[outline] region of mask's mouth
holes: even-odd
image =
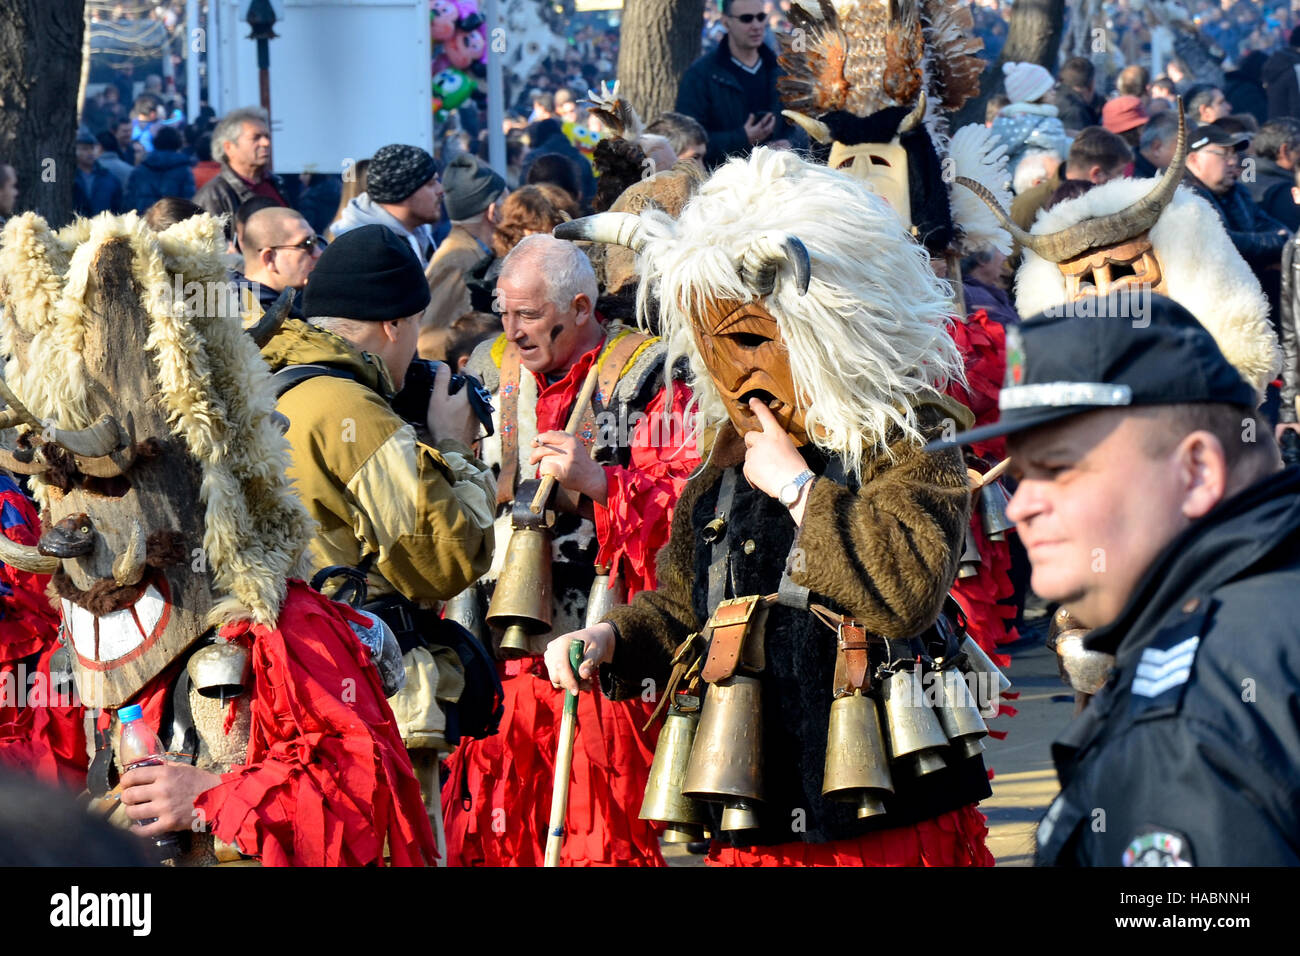
[[[170,616],[170,589],[165,576],[158,572],[150,572],[137,584],[130,587],[119,587],[110,579],[100,580],[86,592],[76,588],[61,569],[54,577],[52,583],[61,600],[65,630],[82,665],[92,670],[101,670],[133,660],[148,650],[165,630]]]

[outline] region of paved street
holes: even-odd
[[[1008,648],[1013,660],[1009,674],[1021,696],[1012,702],[1019,712],[1015,717],[1002,716],[989,722],[992,729],[1007,731],[1006,740],[987,739],[986,762],[994,769],[993,797],[980,805],[989,820],[989,846],[1000,866],[1028,866],[1032,864],[1034,828],[1058,790],[1050,756],[1050,742],[1069,721],[1073,710],[1073,695],[1060,680],[1053,655],[1044,645],[1046,617],[1025,623],[1022,640]],[[664,854],[670,866],[703,866],[702,857],[689,854],[684,846],[664,846]]]

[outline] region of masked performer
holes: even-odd
[[[603,691],[616,699],[639,693],[647,680],[659,687],[668,713],[642,813],[682,833],[706,823],[716,838],[709,858],[714,864],[992,864],[976,803],[990,792],[967,697],[932,707],[920,685],[961,665],[946,618],[940,618],[971,509],[967,471],[959,454],[927,458],[919,448],[948,421],[970,421],[970,414],[942,392],[961,372],[961,358],[945,329],[949,315],[948,291],[895,214],[859,181],[787,153],[758,148],[747,160],[731,160],[702,185],[676,223],[656,211],[634,216],[603,215],[556,227],[559,234],[624,243],[639,251],[642,307],[653,289],[670,356],[687,354],[702,427],[717,429],[707,464],[687,485],[675,513],[671,540],[660,557],[658,588],[607,614],[605,622],[551,642],[546,663],[556,684],[577,689],[565,657],[571,636],[585,640],[584,681],[599,672]],[[959,679],[940,683],[958,696],[967,686]]]
[[[57,234],[30,213],[11,221],[3,234],[9,289],[1,346],[9,358],[3,391],[11,415],[24,429],[12,457],[30,464],[45,529],[36,547],[9,547],[8,564],[51,575],[80,700],[98,711],[87,788],[125,825],[162,846],[176,864],[247,863],[311,865],[423,864],[432,860],[432,835],[411,767],[362,634],[375,623],[288,578],[313,529],[285,476],[289,452],[275,416],[269,375],[237,319],[213,307],[226,287],[220,221],[200,215],[155,234],[136,215],[80,220]],[[134,703],[173,759],[153,766],[123,767],[119,713]]]
[[[977,92],[984,64],[968,4],[958,0],[820,0],[789,11],[795,30],[782,38],[781,62],[788,74],[778,82],[787,116],[807,131],[827,165],[865,182],[893,208],[905,226],[930,253],[936,271],[950,280],[955,293],[950,331],[962,354],[966,375],[949,393],[975,413],[977,422],[995,421],[1005,361],[1005,330],[982,309],[967,310],[961,293],[960,258],[985,248],[1010,253],[1010,236],[970,192],[955,186],[956,177],[971,178],[1008,203],[1005,150],[987,128],[974,123],[950,134],[950,116]],[[1015,639],[1011,557],[1006,535],[1011,527],[1001,509],[1008,494],[994,481],[977,494],[952,595],[962,609],[970,636],[1003,667],[1009,662],[996,648]],[[972,448],[967,463],[975,474],[984,474],[1004,455],[1001,441]]]

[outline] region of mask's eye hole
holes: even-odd
[[[887,168],[892,167],[892,163],[884,157],[872,154],[870,158],[873,166],[882,166]]]
[[[754,349],[766,344],[771,340],[763,336],[751,333],[731,333],[726,336],[730,341],[742,348],[749,349]]]
[[[84,476],[81,481],[81,488],[88,493],[96,496],[108,498],[121,498],[130,490],[131,486],[130,480],[125,476],[102,477]]]

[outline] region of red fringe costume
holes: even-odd
[[[1010,576],[1011,564],[1010,550],[1007,541],[990,541],[985,534],[977,507],[972,513],[971,524],[982,559],[979,574],[957,580],[951,592],[966,616],[968,633],[1004,671],[1010,667],[1010,656],[997,650],[1000,645],[1017,641],[1019,636],[1013,623],[1016,616],[1015,606],[1002,602],[1015,592]],[[975,416],[976,427],[999,420],[998,398],[1006,369],[1006,333],[1002,325],[990,318],[983,308],[969,314],[966,322],[953,322],[949,328],[965,360],[969,390],[954,385],[948,393],[967,406]],[[972,453],[992,465],[1006,457],[1005,438],[996,438],[971,446]],[[1012,717],[1017,712],[1013,706],[1003,704],[1000,711]],[[1005,731],[990,731],[990,735],[999,739],[1005,737]]]
[[[554,776],[554,762],[565,694],[551,686],[541,657],[533,656],[501,665],[506,706],[498,735],[482,740],[464,739],[446,763],[448,776],[441,792],[449,864],[468,866],[539,866],[543,863]],[[561,866],[664,866],[655,825],[638,819],[658,729],[641,730],[656,705],[650,701],[611,702],[598,693],[579,694],[578,721]],[[630,467],[605,466],[609,492],[606,505],[593,508],[599,548],[596,563],[611,568],[627,586],[629,600],[637,591],[654,589],[654,558],[669,536],[673,508],[687,478],[700,464],[694,445],[681,426],[691,392],[679,384],[673,389],[671,408],[663,389],[649,403],[633,434]],[[599,347],[583,356],[560,382],[548,385],[538,380],[537,431],[562,430],[590,366],[599,356]]]
[[[966,806],[932,819],[909,825],[876,832],[857,838],[818,844],[799,842],[749,849],[729,847],[713,840],[706,862],[708,866],[839,866],[952,867],[995,866],[995,859],[984,843],[988,832],[984,815],[974,806]]]
[[[50,576],[28,573],[0,563],[0,763],[34,774],[44,780],[77,791],[84,789],[86,772],[86,745],[83,710],[73,693],[70,704],[60,706],[51,700],[50,659],[57,649],[59,617],[45,593]],[[11,478],[0,474],[0,529],[12,542],[34,546],[40,538],[40,520],[33,506]]]
[[[434,863],[437,852],[417,781],[367,648],[358,640],[347,621],[365,623],[349,607],[330,601],[300,582],[292,579],[275,629],[243,621],[222,627],[220,637],[250,649],[252,726],[245,764],[222,776],[222,783],[198,796],[194,807],[204,813],[212,833],[268,866],[353,866],[382,865],[419,866]],[[156,731],[177,670],[171,667],[150,682],[133,701],[143,707],[145,722]],[[101,729],[107,727],[109,714],[101,714]]]

